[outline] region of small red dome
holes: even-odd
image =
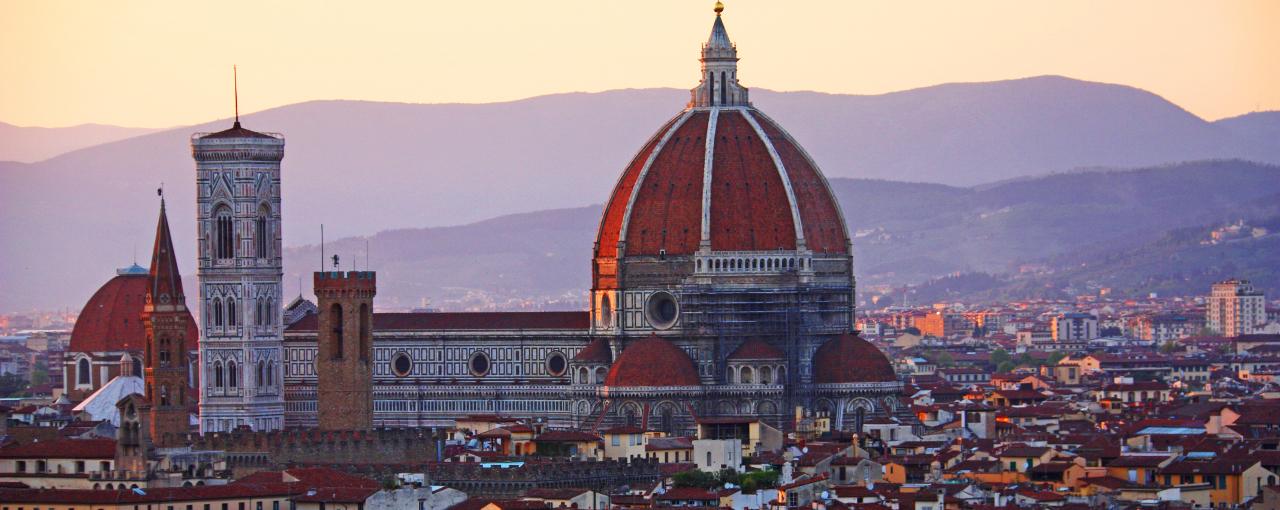
[[[111,352],[144,350],[146,335],[141,317],[151,276],[144,272],[121,274],[113,278],[97,290],[82,309],[77,319],[70,338],[68,352]],[[187,338],[193,347],[198,336],[198,331],[195,323],[188,313],[188,325]]]
[[[826,342],[816,350],[813,356],[814,384],[830,384],[876,382],[892,382],[898,379],[887,357],[876,347],[865,340],[853,334],[844,334]]]
[[[597,338],[577,353],[571,361],[590,364],[606,364],[610,362],[611,358],[610,348],[606,340],[602,338]]]
[[[612,366],[603,385],[611,387],[699,386],[700,382],[697,369],[687,353],[674,344],[655,335],[628,344]]]
[[[784,353],[779,349],[758,338],[751,338],[746,341],[729,355],[728,360],[778,360],[786,358]]]

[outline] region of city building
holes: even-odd
[[[1094,339],[1099,336],[1097,316],[1085,313],[1065,313],[1057,316],[1051,322],[1051,334],[1054,341],[1059,343]]]
[[[1248,280],[1230,279],[1212,285],[1206,316],[1206,327],[1211,331],[1222,336],[1231,337],[1254,333],[1254,328],[1263,325],[1267,322],[1264,292],[1255,289]]]

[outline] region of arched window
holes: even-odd
[[[274,371],[272,363],[267,363],[266,368],[266,375],[265,380],[267,386],[275,386],[276,384]]]
[[[259,209],[257,217],[255,220],[255,237],[254,241],[257,258],[268,258],[270,255],[270,248],[274,241],[270,238],[268,225],[270,213],[269,205],[263,204]]]
[[[742,367],[740,374],[740,382],[743,384],[753,384],[753,372],[751,367]]]
[[[765,366],[760,368],[760,375],[759,379],[760,384],[772,384],[772,371],[769,366]]]
[[[343,325],[343,313],[341,305],[334,303],[331,307],[329,312],[330,316],[330,325],[332,329],[333,342],[331,348],[332,350],[330,354],[332,359],[342,359],[344,350]]]
[[[223,366],[220,361],[216,361],[213,366],[214,386],[220,389],[225,387],[224,375],[223,370]]]
[[[81,358],[77,364],[77,384],[87,385],[91,385],[90,362],[85,358]]]
[[[722,70],[720,78],[721,94],[720,102],[722,105],[727,104],[727,91],[726,74]]]
[[[212,322],[214,327],[222,327],[224,324],[224,312],[222,306],[222,302],[220,298],[214,298],[212,302],[212,312],[213,318]]]
[[[265,364],[260,360],[257,365],[255,384],[258,388],[264,385],[265,368]]]
[[[227,316],[227,325],[230,327],[235,327],[238,321],[237,318],[238,316],[236,302],[235,298],[229,297],[226,302]]]
[[[227,375],[228,387],[233,389],[238,387],[238,367],[236,361],[229,361],[227,364]]]
[[[230,259],[234,257],[234,234],[232,212],[230,208],[225,205],[218,207],[214,215],[215,220],[214,235],[214,252],[215,258],[221,260]]]
[[[161,406],[169,406],[169,397],[167,387],[167,385],[162,385],[160,388],[159,397]]]
[[[707,98],[710,106],[714,106],[715,102],[714,91],[714,71],[708,71],[707,84]]]
[[[371,314],[367,303],[362,303],[359,310],[360,314],[359,319],[359,335],[360,333],[359,343],[360,351],[359,356],[362,361],[368,361],[369,345],[372,336],[370,322],[371,318]]]

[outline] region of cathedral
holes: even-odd
[[[855,283],[851,239],[838,203],[817,164],[780,125],[753,106],[737,75],[738,56],[717,6],[710,35],[702,47],[700,77],[687,105],[644,142],[620,175],[605,206],[592,250],[590,309],[578,312],[462,313],[375,313],[377,275],[372,271],[315,273],[316,312],[289,322],[282,317],[280,172],[285,137],[235,126],[222,132],[192,135],[191,150],[196,163],[200,326],[197,333],[184,306],[164,308],[166,335],[191,345],[198,336],[198,356],[156,359],[152,366],[171,383],[182,377],[197,386],[200,432],[316,427],[333,430],[451,425],[456,418],[480,414],[540,418],[552,426],[594,430],[625,425],[685,435],[700,421],[751,417],[791,431],[797,409],[829,413],[836,428],[853,429],[869,414],[895,413],[901,386],[886,356],[854,332]],[[67,355],[68,388],[92,389],[96,377],[131,369],[137,345]],[[181,300],[180,286],[167,295]]]

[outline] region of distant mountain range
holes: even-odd
[[[505,103],[474,105],[324,101],[296,104],[245,116],[246,128],[284,132],[288,138],[284,168],[285,243],[291,245],[316,243],[321,222],[332,239],[388,230],[459,225],[526,211],[570,208],[605,200],[624,165],[647,137],[687,102],[687,90],[651,89],[553,95]],[[1018,184],[1020,179],[1092,167],[1132,167],[1211,158],[1235,158],[1280,163],[1280,113],[1266,112],[1209,123],[1150,93],[1127,87],[1048,76],[1003,82],[947,85],[874,96],[753,90],[753,102],[788,129],[808,149],[829,177],[938,183],[905,186],[903,195],[841,195],[852,225],[893,229],[922,215],[932,204],[909,205],[931,192],[964,205],[985,198],[986,183]],[[153,189],[164,182],[176,238],[194,240],[194,188],[188,138],[192,132],[225,129],[225,121],[162,131],[77,150],[37,163],[0,163],[0,261],[0,311],[79,304],[136,250],[145,259],[156,213]],[[1008,234],[957,246],[927,242],[929,229],[909,249],[888,245],[883,256],[873,249],[858,258],[868,281],[908,281],[980,262],[984,271],[1010,263],[997,240],[1039,246],[1047,234],[1015,230],[1035,224],[1011,224]],[[553,273],[517,273],[518,264],[547,265],[533,260],[509,266],[502,279],[529,281],[542,294],[557,289],[581,289],[587,267],[569,264],[570,280]],[[404,268],[423,291],[455,279],[458,287],[488,287],[489,270],[476,269],[479,279],[470,279],[468,265],[445,265],[446,275],[428,278],[422,266]],[[544,257],[585,257],[588,249],[535,240]],[[1064,196],[1065,203],[1043,206],[1047,216],[1063,215],[1064,222],[1083,209]],[[184,270],[193,274],[193,241],[178,246]],[[377,238],[371,243],[374,265],[393,262]],[[837,180],[837,188],[896,184]],[[902,216],[872,222],[881,208]],[[290,273],[311,269],[306,258],[302,267],[286,266]],[[594,228],[595,214],[583,214],[585,224]],[[407,301],[433,292],[403,293]],[[968,218],[957,210],[952,220]]]
[[[864,297],[884,288],[977,271],[1004,276],[976,286],[960,287],[971,295],[938,292],[929,298],[1058,296],[1068,285],[1085,289],[1089,281],[1111,284],[1118,295],[1202,291],[1227,268],[1252,277],[1273,293],[1280,293],[1280,250],[1266,251],[1280,236],[1233,244],[1231,248],[1200,246],[1211,227],[1242,219],[1264,219],[1280,214],[1280,167],[1241,161],[1207,161],[1136,170],[1076,172],[971,188],[874,180],[837,178],[831,181],[855,236],[855,268]],[[519,214],[457,227],[396,230],[327,242],[328,253],[339,253],[348,264],[363,265],[366,242],[372,247],[372,267],[379,271],[379,302],[386,306],[420,306],[422,298],[473,307],[486,305],[477,296],[496,298],[501,308],[519,308],[524,298],[575,299],[589,286],[590,256],[601,208],[593,206]],[[287,249],[286,271],[312,271],[320,265],[319,245]],[[1151,248],[1172,236],[1183,240],[1176,250]],[[1186,276],[1179,285],[1157,280],[1161,275]],[[1014,278],[1027,265],[1038,278]],[[311,283],[303,278],[302,287],[307,293]],[[1135,268],[1140,262],[1158,270]],[[1206,227],[1187,230],[1187,224]]]
[[[155,132],[160,129],[123,127],[97,124],[87,124],[59,128],[25,127],[0,122],[0,161],[7,161],[29,163],[45,160],[71,151]]]

